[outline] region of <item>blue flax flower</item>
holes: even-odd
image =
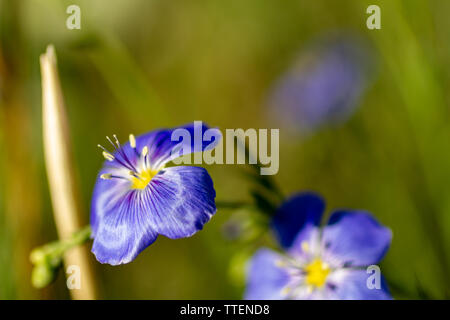
[[[130,136],[129,141],[121,146],[115,135],[114,142],[107,138],[116,151],[110,152],[100,146],[107,161],[99,173],[93,194],[91,209],[91,221],[93,244],[92,251],[99,262],[114,265],[129,263],[143,250],[155,241],[159,234],[172,239],[188,237],[202,229],[216,211],[215,196],[212,179],[204,168],[189,166],[179,166],[165,167],[166,164],[175,158],[191,152],[198,152],[212,149],[219,141],[205,142],[184,141],[179,142],[170,140],[174,129],[154,130],[138,137]],[[196,124],[180,127],[189,131],[191,137],[198,136],[203,137],[203,132],[209,128]]]
[[[286,252],[282,254],[269,249],[260,249],[251,259],[247,276],[247,287],[245,295],[247,299],[391,299],[384,279],[380,274],[380,288],[368,288],[367,279],[372,275],[367,273],[365,267],[379,262],[387,251],[390,245],[392,234],[389,229],[381,225],[372,217],[368,213],[359,211],[337,211],[332,214],[326,226],[319,228],[320,222],[325,207],[324,202],[319,196],[312,193],[301,193],[286,201],[279,209],[272,222],[275,233],[281,245],[285,248]]]
[[[333,124],[343,122],[351,115],[358,104],[367,86],[371,67],[371,59],[364,45],[350,37],[338,37],[327,39],[302,53],[291,68],[277,81],[271,93],[269,104],[273,107],[271,111],[289,125],[298,129],[303,133],[311,132],[326,124]]]

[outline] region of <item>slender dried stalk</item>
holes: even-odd
[[[66,239],[81,228],[79,209],[77,201],[74,173],[71,156],[71,151],[67,121],[63,96],[57,69],[56,55],[53,46],[48,46],[46,53],[40,56],[42,83],[43,109],[43,132],[46,166],[55,220],[60,239]],[[66,253],[64,259],[65,266],[76,265],[80,267],[81,275],[81,289],[72,289],[70,292],[73,299],[96,299],[96,289],[94,283],[92,267],[90,261],[89,253],[86,247],[76,247]]]

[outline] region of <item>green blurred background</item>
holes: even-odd
[[[116,133],[123,142],[130,133],[139,134],[155,128],[175,126],[199,119],[219,128],[274,128],[266,111],[268,90],[306,45],[322,34],[339,30],[352,31],[370,42],[378,62],[377,75],[351,119],[342,125],[323,129],[302,139],[287,135],[280,127],[280,171],[274,178],[286,195],[301,190],[317,190],[327,199],[328,208],[345,207],[368,209],[394,233],[392,246],[381,267],[396,298],[448,298],[450,285],[450,119],[449,115],[450,57],[450,0],[333,1],[189,0],[69,0],[0,0],[0,299],[69,298],[62,273],[56,282],[44,290],[31,288],[29,253],[32,248],[57,239],[50,201],[43,154],[39,57],[49,43],[54,43],[58,56],[60,75],[67,105],[83,208],[88,222],[90,198],[97,172],[103,160],[96,145],[104,142],[105,135]],[[162,237],[130,264],[114,268],[94,262],[102,298],[147,299],[241,299],[243,284],[230,276],[230,264],[242,248],[223,237],[223,225],[233,213],[230,209],[220,209],[205,229],[189,239],[169,240]],[[248,184],[237,165],[208,166],[220,201],[248,201]],[[382,30],[368,30],[366,9],[372,3],[381,7]],[[81,7],[81,30],[68,30],[66,9],[72,3]]]

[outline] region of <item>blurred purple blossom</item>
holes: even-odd
[[[272,112],[286,124],[304,133],[312,131],[324,125],[340,123],[348,119],[359,104],[362,96],[369,83],[369,79],[373,72],[373,58],[364,42],[356,38],[339,36],[325,39],[313,45],[301,53],[294,63],[276,82],[269,96],[269,102]]]

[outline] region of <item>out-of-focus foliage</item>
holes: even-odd
[[[447,17],[450,2],[418,0],[355,1],[347,0],[224,1],[102,0],[0,0],[0,298],[68,298],[62,273],[55,283],[43,291],[30,288],[31,264],[28,258],[31,248],[56,239],[43,159],[39,65],[38,56],[52,42],[58,53],[61,80],[67,104],[82,201],[87,223],[91,193],[97,172],[103,161],[96,144],[115,132],[123,142],[130,133],[139,134],[157,127],[169,127],[197,120],[222,128],[271,128],[275,126],[267,112],[269,92],[308,44],[321,36],[342,31],[353,33],[369,42],[378,61],[375,79],[362,98],[353,116],[345,123],[320,130],[304,138],[289,134],[280,127],[280,172],[274,177],[285,195],[300,190],[318,190],[329,202],[328,209],[339,207],[367,209],[393,230],[393,244],[381,267],[396,298],[448,298],[450,283],[450,147],[449,95],[450,77],[450,22]],[[242,298],[242,276],[239,271],[247,254],[241,245],[223,236],[223,226],[233,213],[232,209],[221,209],[203,231],[191,238],[180,240],[160,239],[130,264],[118,267],[95,264],[103,298]],[[208,166],[215,185],[218,201],[248,201],[250,186],[237,166]],[[366,6],[377,3],[381,8],[382,30],[366,29]],[[66,25],[66,7],[77,3],[81,9],[81,30],[67,30]]]

